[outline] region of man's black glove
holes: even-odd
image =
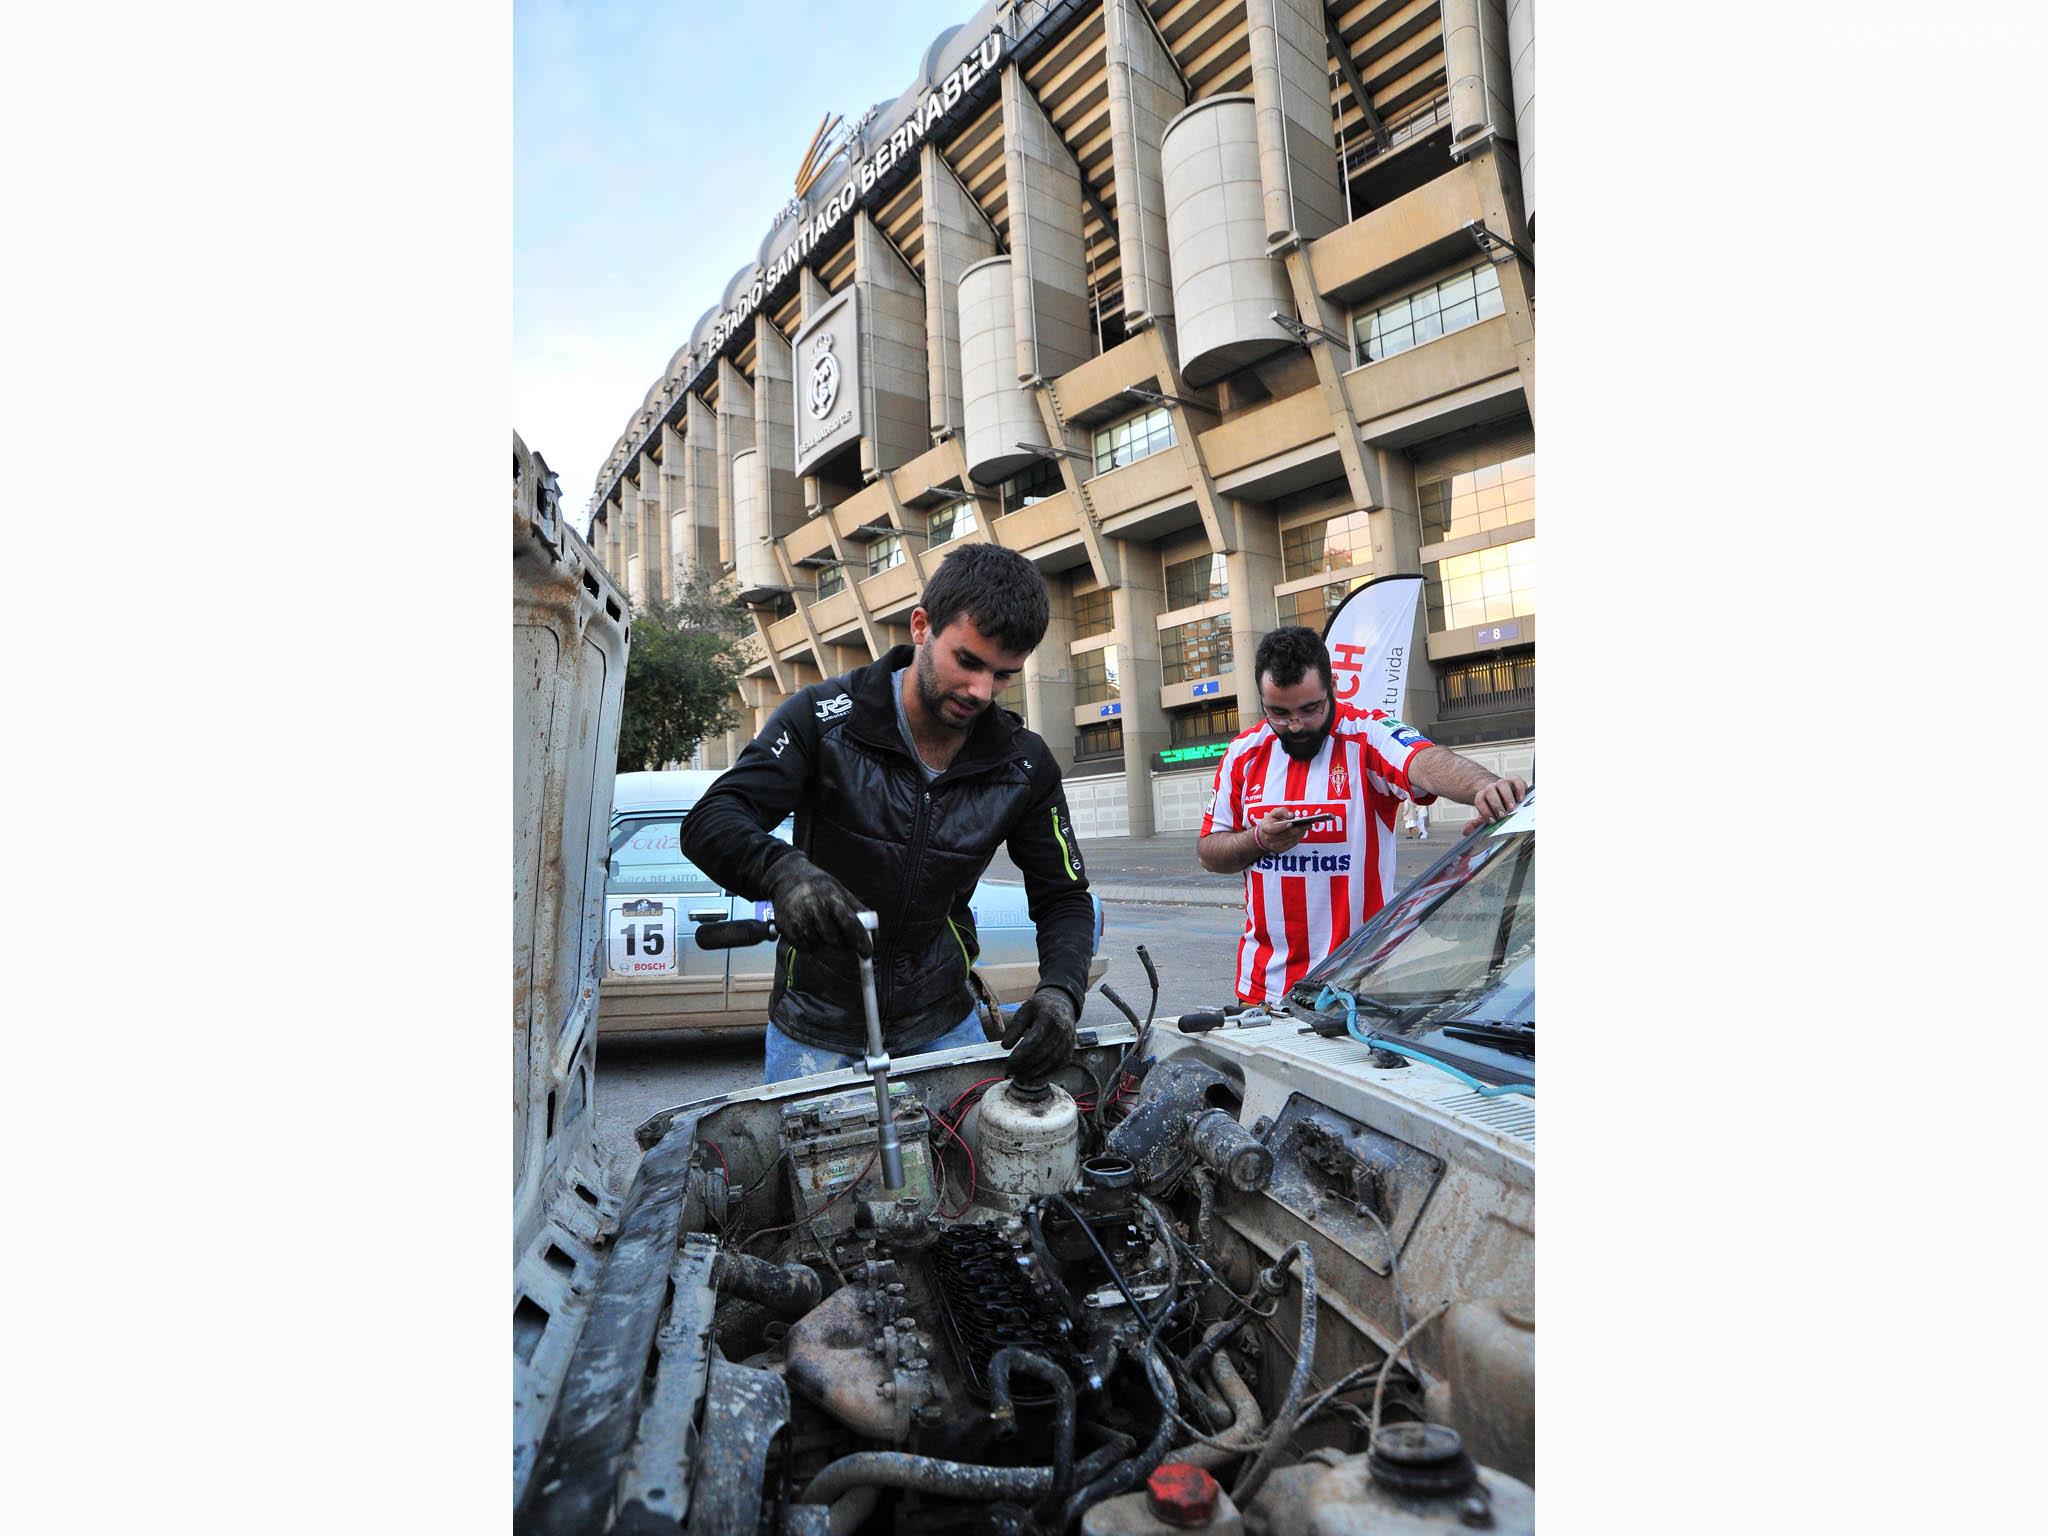
[[[810,952],[832,949],[850,949],[863,956],[873,955],[872,937],[858,920],[859,904],[844,884],[797,852],[778,861],[767,874],[777,930],[797,949]]]
[[[1043,1081],[1071,1059],[1075,1038],[1075,1007],[1070,997],[1060,988],[1050,987],[1040,989],[1016,1011],[1004,1032],[1000,1044],[1012,1049],[1006,1070],[1009,1078]]]

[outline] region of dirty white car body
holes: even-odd
[[[515,444],[515,708],[522,738],[515,768],[515,1528],[522,1532],[806,1533],[1245,1530],[1283,1535],[1533,1529],[1533,1099],[1487,1096],[1416,1061],[1306,1029],[1306,1010],[1084,1031],[1074,1064],[1040,1095],[1015,1092],[993,1044],[908,1059],[888,1067],[904,1183],[884,1190],[876,1148],[877,1087],[861,1070],[800,1079],[678,1106],[647,1121],[619,1196],[598,1180],[589,1113],[605,822],[625,638],[616,591],[547,509],[543,468]]]

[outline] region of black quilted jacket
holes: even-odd
[[[1043,740],[998,705],[984,711],[953,763],[928,784],[899,729],[890,679],[914,654],[900,645],[872,664],[797,691],[698,802],[683,822],[683,854],[731,890],[756,901],[768,896],[768,872],[792,850],[768,832],[793,810],[796,846],[879,915],[875,960],[878,1006],[891,1053],[918,1051],[967,1017],[974,1006],[967,976],[980,948],[968,902],[997,848],[1005,844],[1024,877],[1039,950],[1040,984],[1061,987],[1081,1006],[1093,944],[1093,909],[1056,762]],[[778,946],[770,1016],[782,1031],[803,1044],[858,1056],[866,1046],[856,957],[798,953],[785,938]]]

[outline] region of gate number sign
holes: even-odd
[[[641,900],[625,903],[612,910],[609,928],[609,965],[613,972],[625,975],[673,974],[676,970],[676,911],[661,902]]]

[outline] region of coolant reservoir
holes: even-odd
[[[981,1201],[995,1209],[1016,1212],[1036,1196],[1072,1189],[1077,1181],[1080,1137],[1077,1107],[1071,1095],[1055,1084],[1022,1085],[1007,1079],[989,1089],[978,1104],[975,1152]]]

